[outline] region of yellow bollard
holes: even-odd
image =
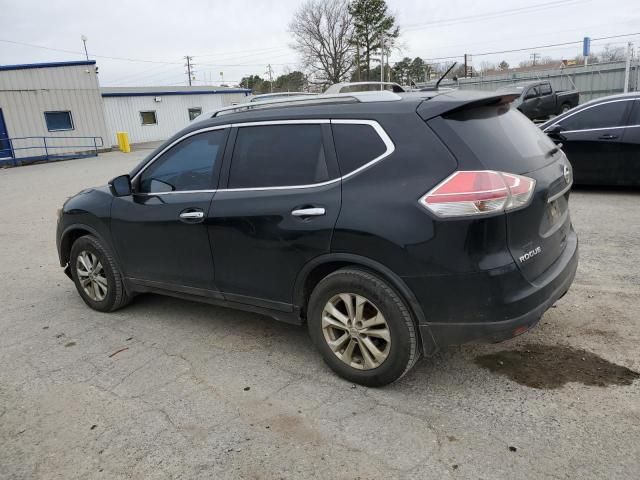
[[[130,153],[131,149],[128,137],[128,133],[126,132],[117,132],[116,137],[117,135],[117,140],[120,151],[124,152],[125,153]]]

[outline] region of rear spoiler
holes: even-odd
[[[496,106],[509,104],[519,97],[519,94],[511,93],[493,93],[489,94],[480,92],[462,91],[457,90],[438,95],[419,104],[416,111],[421,118],[426,121],[432,118],[445,114],[485,106]]]

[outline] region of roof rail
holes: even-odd
[[[204,112],[192,121],[196,122],[227,114],[236,113],[252,110],[282,107],[297,106],[305,106],[333,104],[377,102],[386,101],[396,101],[401,99],[400,95],[387,91],[371,91],[369,92],[354,92],[346,94],[323,94],[315,96],[294,96],[286,98],[279,98],[257,102],[251,102],[234,105],[210,111]]]
[[[362,81],[360,82],[343,82],[334,84],[328,87],[324,94],[352,93],[359,92],[367,92],[384,91],[389,88],[395,93],[407,92],[402,86],[395,82],[377,81]]]

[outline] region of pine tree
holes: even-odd
[[[349,6],[349,12],[353,20],[354,28],[354,43],[359,47],[359,54],[363,60],[362,65],[364,69],[364,76],[367,81],[371,78],[371,58],[375,53],[381,49],[381,41],[384,36],[385,42],[385,48],[389,48],[399,35],[399,28],[395,23],[395,17],[389,13],[387,4],[385,0],[353,0]]]

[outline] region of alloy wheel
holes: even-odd
[[[104,269],[97,256],[91,252],[84,250],[78,254],[76,261],[76,270],[79,282],[85,293],[88,297],[95,301],[103,301],[107,295],[108,291],[108,283]]]
[[[325,341],[330,348],[338,358],[348,365],[356,369],[367,370],[377,368],[385,361],[389,354],[391,343],[391,335],[388,324],[379,309],[369,300],[363,296],[352,293],[341,293],[330,298],[322,311],[322,329]]]

